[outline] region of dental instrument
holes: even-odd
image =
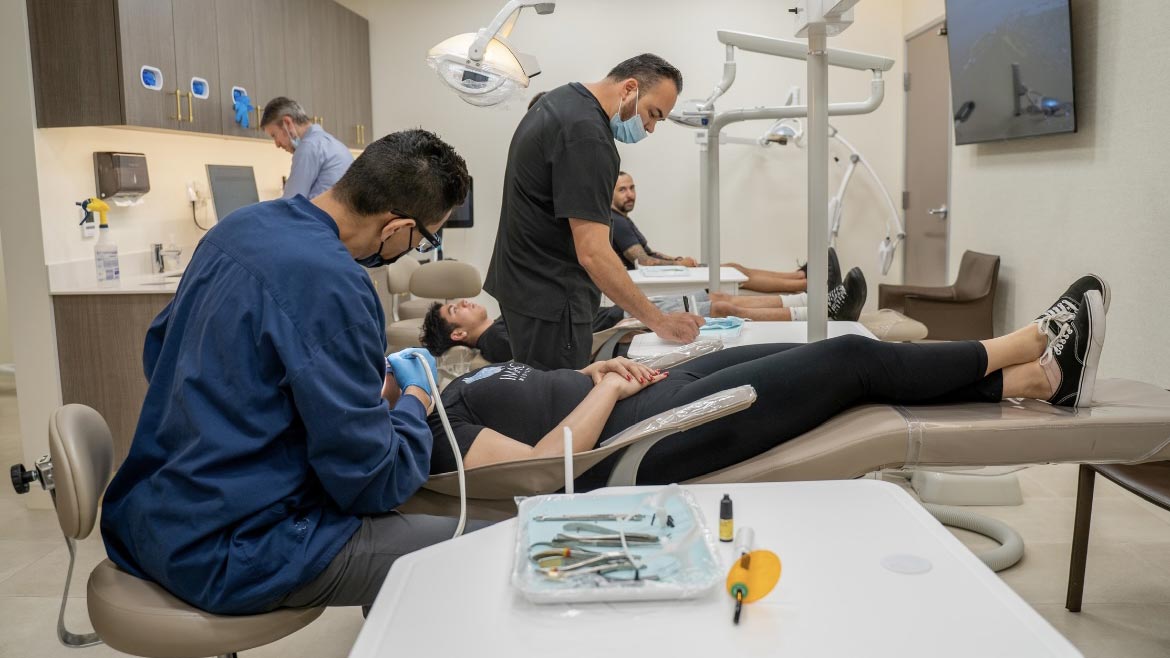
[[[493,106],[511,100],[528,87],[531,78],[541,73],[540,65],[535,57],[515,50],[507,40],[524,8],[533,8],[539,16],[554,13],[556,1],[533,2],[520,0],[509,0],[488,26],[475,32],[456,35],[437,44],[428,52],[427,63],[462,100],[476,106]]]

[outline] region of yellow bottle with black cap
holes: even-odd
[[[721,542],[732,542],[734,535],[734,524],[733,517],[732,502],[728,494],[724,494],[720,503],[719,528],[719,538]]]

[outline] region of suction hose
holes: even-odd
[[[412,352],[411,356],[423,361],[423,369],[426,374],[430,389],[431,397],[434,402],[439,413],[441,422],[451,446],[456,464],[460,494],[460,513],[457,527],[452,538],[458,537],[464,532],[467,516],[467,503],[465,473],[461,452],[448,419],[442,402],[439,388],[434,379],[432,371],[422,354]]]
[[[943,505],[923,503],[923,507],[943,525],[968,530],[992,539],[1000,544],[998,548],[977,555],[978,558],[994,571],[998,572],[1013,566],[1024,556],[1024,544],[1022,538],[1014,529],[1002,522],[958,507]]]

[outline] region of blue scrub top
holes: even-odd
[[[302,137],[294,152],[289,176],[285,184],[282,198],[290,199],[299,194],[312,199],[334,186],[345,173],[354,160],[348,147],[317,125],[310,125]]]
[[[187,603],[218,614],[246,614],[265,610],[321,573],[359,526],[361,516],[389,512],[409,498],[428,477],[432,441],[424,407],[416,398],[405,395],[393,410],[380,395],[384,374],[384,314],[370,278],[348,253],[330,216],[301,196],[243,207],[211,229],[197,248],[173,299],[149,327],[143,359],[149,386],[130,452],[105,493],[100,527],[110,559],[129,573],[156,581]]]

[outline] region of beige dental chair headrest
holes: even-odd
[[[444,300],[464,298],[474,298],[480,294],[482,287],[482,280],[477,269],[468,263],[450,260],[444,260],[424,264],[411,275],[410,284],[410,291],[412,295],[423,298]]]

